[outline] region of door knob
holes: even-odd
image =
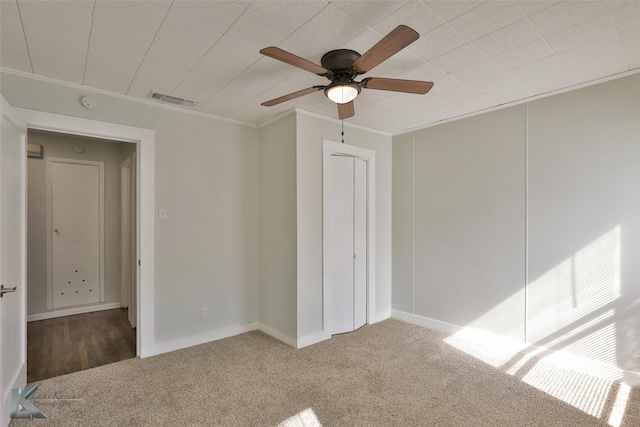
[[[4,285],[0,285],[0,298],[6,293],[11,293],[16,291],[17,287],[9,288],[5,288]]]

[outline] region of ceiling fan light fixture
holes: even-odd
[[[373,89],[416,94],[425,94],[433,87],[433,82],[400,79],[368,77],[358,82],[354,79],[372,69],[418,39],[419,33],[404,25],[398,25],[363,55],[353,50],[347,49],[338,49],[327,52],[321,57],[321,66],[274,46],[261,49],[260,53],[298,68],[326,78],[331,81],[328,86],[314,86],[301,90],[261,103],[261,105],[269,107],[318,91],[323,90],[326,97],[337,104],[338,116],[341,120],[354,116],[355,112],[353,100],[357,97],[362,89]]]
[[[354,83],[341,83],[329,86],[325,90],[325,95],[334,102],[340,104],[344,104],[350,102],[357,97],[360,92],[360,86]]]

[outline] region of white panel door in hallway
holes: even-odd
[[[103,278],[103,185],[104,178],[103,163],[56,159],[49,161],[51,226],[51,284],[50,301],[53,309],[65,307],[97,303],[104,301]]]
[[[330,174],[325,179],[329,186],[328,215],[326,219],[328,254],[331,268],[328,272],[330,288],[328,301],[330,317],[330,334],[350,332],[364,325],[367,319],[367,162],[356,157],[344,156],[331,156]]]
[[[12,388],[25,388],[26,382],[26,196],[26,126],[3,97],[1,99],[0,174],[0,281],[3,289],[0,290],[0,426],[9,425]]]

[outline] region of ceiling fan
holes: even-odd
[[[263,106],[273,106],[323,89],[328,98],[337,103],[339,119],[351,118],[355,113],[353,101],[362,89],[374,89],[419,94],[426,94],[433,86],[433,82],[400,79],[369,77],[357,82],[356,77],[369,71],[419,38],[419,34],[414,30],[404,25],[399,25],[365,53],[361,55],[355,51],[347,49],[332,50],[323,55],[321,59],[321,66],[276,47],[269,47],[259,50],[262,54],[321,76],[325,77],[331,81],[327,86],[320,85],[297,91],[262,103]]]

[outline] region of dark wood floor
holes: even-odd
[[[29,322],[27,326],[27,379],[29,383],[135,357],[136,351],[136,336],[127,319],[127,309],[123,308],[57,318],[39,321]]]

